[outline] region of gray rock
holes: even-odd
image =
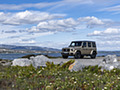
[[[117,62],[118,62],[117,57],[116,55],[108,55],[103,59],[103,63],[104,62],[107,64],[111,64]]]
[[[120,67],[120,63],[118,62],[117,57],[116,55],[107,55],[103,60],[98,66],[101,67],[101,70],[105,70],[103,69],[108,70],[109,70],[109,71],[115,68],[116,68]]]
[[[11,66],[12,62],[8,60],[0,60],[0,64],[3,66]]]
[[[52,60],[48,58],[43,55],[41,55],[34,57],[30,57],[30,60],[33,66],[36,68],[41,67],[39,66],[46,67],[46,62],[52,62]]]
[[[31,59],[24,58],[14,59],[12,63],[13,63],[12,66],[18,66],[16,65],[21,66],[28,66],[32,64],[35,68],[37,68],[41,66],[44,67],[46,67],[46,62],[49,62],[47,61],[52,62],[52,61],[53,60],[49,59],[43,55],[40,55],[35,57],[33,56],[29,58]]]
[[[75,61],[74,63],[69,66],[69,70],[72,71],[77,71],[81,70],[82,72],[82,70],[85,66],[80,63],[79,61]]]
[[[4,64],[8,61],[1,60],[3,61],[0,61],[1,64]]]
[[[12,62],[12,66],[18,66],[16,65],[21,66],[28,66],[32,64],[30,60],[26,58],[20,58],[18,59],[14,59]]]
[[[12,63],[11,62],[7,62],[1,65],[5,66],[11,66]]]

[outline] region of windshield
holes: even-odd
[[[80,46],[81,46],[82,42],[72,42],[69,47]]]

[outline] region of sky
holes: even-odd
[[[63,47],[67,47],[70,43],[72,41],[78,41],[85,40],[96,41],[98,50],[111,51],[120,50],[120,1],[118,0],[0,0],[0,44],[16,45],[23,46],[37,46],[55,48],[60,49]]]

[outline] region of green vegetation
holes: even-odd
[[[61,65],[56,65],[53,63],[48,62],[46,63],[47,67],[40,67],[39,69],[35,69],[32,65],[27,67],[28,66],[23,67],[17,66],[0,66],[0,87],[1,89],[14,90],[35,90],[77,90],[83,89],[81,90],[94,90],[92,89],[99,90],[103,90],[101,89],[108,90],[112,89],[114,90],[118,90],[120,87],[120,70],[118,69],[114,69],[111,71],[105,71],[107,70],[101,71],[101,68],[97,66],[89,66],[84,68],[83,71],[74,72],[70,72],[68,69],[68,67],[72,62],[73,64],[74,60],[71,60],[64,64],[60,66]]]
[[[33,54],[29,54],[31,55],[26,55],[20,58],[26,58],[30,59],[31,56],[37,56]]]

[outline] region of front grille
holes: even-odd
[[[69,49],[63,49],[63,51],[68,52],[71,50]]]

